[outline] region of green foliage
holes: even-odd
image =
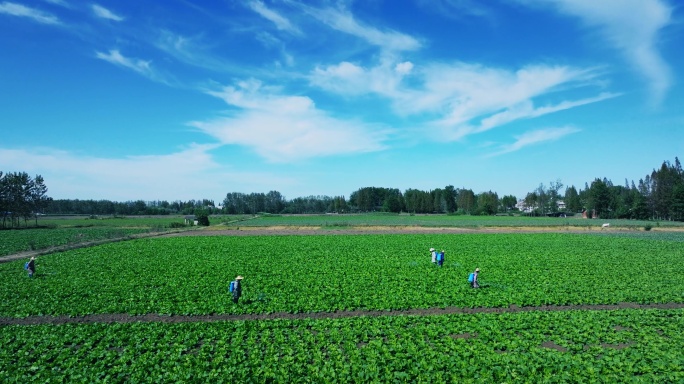
[[[565,234],[364,235],[185,237],[133,240],[39,257],[36,279],[27,279],[19,261],[0,264],[0,316],[117,313],[187,315],[235,313],[313,312],[307,319],[200,322],[146,322],[13,326],[0,326],[0,377],[2,382],[287,382],[295,378],[304,382],[619,382],[632,377],[638,382],[684,382],[684,310],[538,311],[422,316],[366,316],[350,318],[316,319],[316,313],[347,309],[395,309],[447,307],[496,307],[557,304],[684,302],[684,261],[681,257],[682,233],[627,231],[614,234],[603,232],[589,235]],[[237,274],[245,275],[243,296],[239,305],[232,304],[226,285]],[[440,269],[431,264],[427,250],[431,246],[446,250],[446,265]],[[481,290],[468,289],[466,274],[476,266],[481,267]]]
[[[141,233],[147,233],[151,229],[143,228],[126,228],[86,227],[78,228],[78,227],[73,228],[28,229],[4,230],[0,230],[0,256],[7,255],[30,250],[40,250],[60,246],[73,245],[93,241],[118,238],[122,238]]]
[[[4,382],[289,382],[294,378],[302,382],[424,382],[481,383],[546,382],[614,382],[675,383],[684,381],[684,337],[681,328],[684,318],[684,310],[653,311],[628,309],[619,311],[531,312],[504,314],[362,317],[341,319],[171,323],[80,324],[0,327],[0,374]]]
[[[641,231],[639,237],[567,234],[359,235],[194,237],[154,238],[134,240],[69,251],[40,258],[37,279],[27,284],[20,260],[0,265],[0,316],[22,316],[30,314],[153,313],[178,314],[309,312],[361,309],[383,310],[450,306],[465,307],[504,307],[509,305],[592,304],[684,302],[684,280],[676,278],[684,274],[684,261],[681,257],[682,234],[674,238],[663,238]],[[234,306],[226,292],[227,283],[238,274],[244,275],[244,305]],[[466,282],[467,274],[476,267],[482,268],[481,281],[488,288],[473,292]],[[447,250],[444,268],[436,268],[430,261],[429,246]]]

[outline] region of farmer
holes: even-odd
[[[231,289],[233,300],[234,303],[237,304],[241,295],[242,291],[241,281],[243,278],[242,276],[238,275],[232,283],[231,281]]]
[[[433,264],[436,263],[436,252],[434,248],[430,248],[430,250],[432,258],[432,262]]]
[[[32,278],[35,272],[35,267],[36,269],[35,262],[35,257],[31,257],[29,261],[26,269],[28,273],[28,277],[31,278]]]
[[[478,278],[479,272],[480,271],[479,268],[476,268],[474,272],[470,274],[469,278],[468,279],[471,284],[471,287],[474,288],[479,288]]]
[[[437,264],[441,267],[442,267],[444,262],[445,256],[445,251],[443,250],[440,251],[442,252],[437,253],[436,257],[437,261]]]

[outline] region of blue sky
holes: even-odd
[[[262,0],[195,2],[183,0],[151,1],[0,0],[0,170],[43,175],[52,198],[127,200],[167,200],[212,199],[219,203],[228,192],[280,192],[288,199],[312,195],[344,196],[368,186],[428,190],[448,186],[522,197],[540,185],[558,180],[579,189],[599,176],[621,186],[626,179],[637,182],[663,162],[684,154],[684,33],[682,6],[673,0],[414,0],[320,1]]]

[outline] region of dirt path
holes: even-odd
[[[89,247],[110,243],[129,240],[153,237],[178,235],[183,232],[190,232],[193,230],[175,230],[171,231],[142,233],[129,235],[122,237],[104,239],[53,247],[37,250],[26,251],[8,255],[0,256],[0,263],[8,262],[20,259],[27,259],[31,257],[36,257],[46,255],[53,253]]]
[[[684,303],[643,304],[631,303],[620,303],[612,305],[595,305],[537,306],[521,307],[514,305],[498,308],[468,308],[456,307],[417,309],[384,311],[376,310],[362,310],[306,313],[300,313],[242,314],[238,315],[226,314],[187,316],[183,315],[168,315],[150,314],[135,316],[124,314],[99,314],[75,317],[65,316],[31,316],[24,318],[18,318],[0,317],[0,326],[17,325],[41,325],[104,323],[162,322],[171,323],[233,321],[286,319],[290,320],[313,319],[331,319],[357,317],[408,316],[425,316],[451,314],[504,313],[530,312],[535,311],[609,311],[623,309],[657,309],[661,310],[678,309],[684,309]]]

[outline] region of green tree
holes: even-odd
[[[477,202],[476,197],[473,191],[469,189],[459,189],[457,196],[457,205],[460,211],[467,214],[472,214],[476,212],[477,206]]]
[[[590,189],[590,209],[593,209],[596,213],[597,217],[601,218],[605,218],[609,216],[609,213],[611,201],[610,191],[606,182],[597,178],[592,183]]]
[[[564,197],[564,201],[566,206],[566,211],[573,213],[577,213],[582,211],[582,206],[580,198],[575,186],[571,186],[566,189]]]
[[[684,221],[684,183],[679,183],[673,188],[672,205],[671,209],[672,215],[672,219],[679,221]]]
[[[447,185],[443,190],[443,197],[445,201],[446,207],[446,213],[454,213],[457,209],[457,192],[453,185]]]
[[[499,203],[498,195],[495,192],[489,191],[487,192],[483,192],[478,195],[477,200],[478,212],[481,214],[491,215],[496,214]]]
[[[502,210],[505,212],[509,212],[514,209],[517,204],[517,199],[515,196],[511,195],[506,195],[501,198],[501,202]]]

